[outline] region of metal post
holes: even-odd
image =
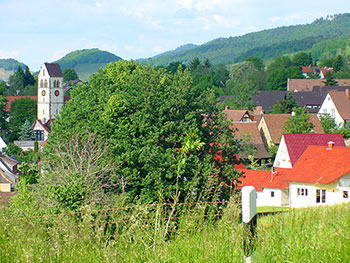
[[[257,222],[256,211],[256,189],[252,186],[246,186],[242,188],[242,218],[244,235],[243,240],[245,263],[251,262],[251,256],[255,249],[254,238],[255,230]]]

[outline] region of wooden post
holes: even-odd
[[[256,211],[256,189],[252,186],[244,186],[241,191],[242,197],[242,218],[244,235],[243,239],[244,253],[246,263],[251,262],[251,255],[255,249],[254,238],[255,230],[257,222]]]

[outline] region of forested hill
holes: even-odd
[[[161,65],[168,65],[170,62],[179,61],[187,63],[195,57],[204,58],[208,58],[212,63],[217,64],[221,63],[226,64],[231,64],[241,61],[250,56],[257,56],[265,60],[286,54],[301,51],[311,51],[319,56],[328,56],[314,46],[324,47],[327,44],[319,44],[327,41],[337,39],[347,39],[350,35],[350,14],[340,14],[324,18],[320,18],[309,24],[281,27],[248,34],[241,36],[225,38],[219,38],[198,46],[191,46],[188,48],[169,51],[148,59],[140,59],[139,61],[143,63],[149,63],[154,66]],[[350,52],[350,45],[343,52]],[[340,44],[344,45],[344,41]]]
[[[62,70],[69,68],[75,69],[80,79],[85,80],[93,73],[96,73],[99,68],[104,67],[111,62],[117,61],[123,59],[111,53],[106,51],[102,51],[96,48],[93,49],[89,49],[77,50],[69,53],[65,56],[57,61],[56,62],[60,64]]]
[[[21,66],[23,70],[24,68],[25,70],[26,65],[14,59],[0,59],[0,80],[4,80],[7,81],[10,75],[15,71],[16,71],[19,66]]]

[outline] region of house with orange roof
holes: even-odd
[[[350,148],[346,147],[335,147],[332,141],[328,146],[309,146],[304,152],[290,171],[283,179],[289,183],[289,203],[290,207],[302,207],[337,204],[350,201]]]
[[[320,146],[310,145],[301,155],[292,168],[276,168],[271,171],[263,171],[240,169],[242,175],[239,179],[238,189],[244,186],[254,186],[257,192],[257,206],[279,206],[304,207],[324,205],[331,205],[350,201],[350,148],[346,147],[338,147],[334,146],[334,142],[329,142],[327,146]]]
[[[254,121],[254,117],[246,110],[234,110],[226,109],[222,112],[226,115],[227,119],[228,120],[234,123],[239,122],[243,123],[250,122]]]
[[[325,86],[325,83],[326,79],[288,79],[287,84],[287,91],[297,92],[304,91],[313,91],[314,86]],[[350,79],[334,79],[338,82],[338,86],[350,86]]]
[[[344,139],[342,134],[315,134],[283,134],[277,152],[273,165],[274,167],[285,168],[292,168],[303,153],[309,145],[313,145],[326,146],[330,140],[335,143],[333,144],[338,147],[346,147]]]
[[[268,159],[271,157],[268,152],[264,144],[260,133],[257,126],[260,119],[261,115],[254,116],[246,110],[231,110],[227,109],[223,111],[223,112],[231,123],[230,127],[235,131],[234,136],[242,138],[247,137],[252,145],[256,148],[256,152],[254,155],[255,158],[260,160],[263,159]],[[246,158],[248,156],[241,156],[242,158]]]
[[[284,125],[287,120],[291,117],[291,114],[264,114],[261,119],[258,125],[259,130],[265,143],[270,147],[274,145],[279,145],[282,135],[284,132]],[[317,114],[312,114],[311,112],[310,117],[310,121],[314,126],[312,133],[324,133],[323,129],[317,116]]]
[[[318,115],[327,114],[328,114],[333,118],[334,118],[336,124],[340,126],[344,126],[347,122],[350,122],[350,89],[346,89],[345,91],[330,91],[323,102],[319,111]]]
[[[244,186],[253,186],[256,190],[257,194],[257,198],[256,203],[258,207],[265,206],[287,206],[289,203],[289,199],[288,182],[286,182],[284,178],[286,177],[290,170],[291,169],[284,169],[280,168],[272,171],[258,170],[238,169],[242,172],[242,176],[239,178],[240,184],[239,182],[238,188],[242,188]]]

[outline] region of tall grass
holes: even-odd
[[[8,209],[0,209],[0,262],[243,262],[243,251],[242,242],[243,234],[239,207],[231,201],[223,210],[216,204],[199,204],[178,209],[169,221],[170,207],[162,205],[143,206],[117,210],[90,211],[86,209],[83,213],[27,218],[10,218]],[[350,262],[350,204],[336,206],[302,209],[259,217],[256,241],[255,262]]]
[[[81,214],[71,214],[56,216],[36,217],[29,219],[11,219],[3,213],[0,218],[0,262],[242,262],[242,230],[239,223],[239,209],[231,202],[224,211],[216,207],[211,211],[212,205],[197,205],[193,207],[184,208],[169,221],[169,208],[161,205],[137,207],[131,209],[96,212],[92,211],[86,211]],[[217,219],[220,212],[220,220]]]

